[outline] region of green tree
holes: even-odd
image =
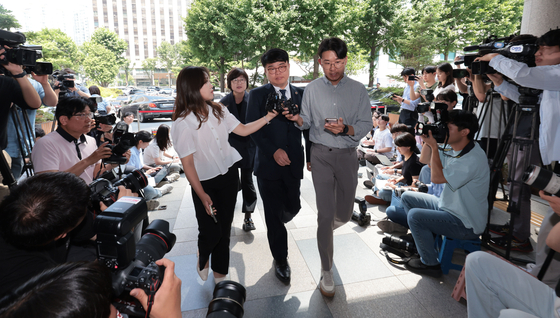
[[[333,36],[341,36],[345,27],[343,15],[340,10],[345,10],[344,6],[339,6],[339,0],[294,0],[295,6],[293,10],[298,13],[295,17],[294,21],[289,24],[293,24],[293,30],[291,37],[295,42],[292,46],[297,48],[298,54],[302,60],[308,60],[313,59],[313,80],[319,76],[319,65],[318,61],[319,57],[317,53],[320,42],[324,39]]]
[[[171,45],[170,43],[163,41],[157,49],[157,56],[158,56],[157,60],[163,68],[165,68],[168,74],[171,74],[175,67],[181,64],[181,43],[176,43],[175,45]],[[169,82],[169,86],[172,84]]]
[[[149,78],[152,85],[154,85],[154,74],[156,70],[158,61],[156,58],[146,58],[142,63],[142,68]]]
[[[130,82],[129,79],[129,75],[134,67],[136,63],[137,62],[132,63],[132,65],[131,66],[131,61],[128,59],[125,60],[127,61],[123,64],[123,68],[125,77],[125,86],[128,86]]]
[[[348,35],[352,37],[353,41],[368,53],[369,71],[369,77],[368,86],[372,87],[375,76],[376,61],[379,55],[381,49],[387,52],[395,51],[395,39],[399,37],[401,32],[402,22],[397,20],[399,10],[403,5],[403,0],[351,0],[347,2],[346,20],[352,22],[356,26]]]
[[[124,56],[124,54],[128,48],[128,43],[124,40],[118,37],[116,33],[105,28],[99,28],[94,31],[91,37],[91,42],[96,43],[102,46],[113,53],[115,55],[116,61],[119,67],[123,67],[127,60]]]
[[[211,68],[217,70],[219,74],[220,88],[224,92],[224,75],[227,71],[228,63],[234,59],[234,55],[243,47],[243,38],[239,36],[243,31],[243,17],[247,17],[243,10],[247,7],[245,0],[237,3],[230,0],[198,0],[193,2],[185,19],[186,31],[188,38],[189,51],[195,58],[200,60],[203,65],[211,66]]]
[[[49,29],[45,28],[37,32],[26,32],[27,43],[33,45],[42,45],[43,60],[52,63],[54,69],[69,68],[76,69],[81,63],[84,55],[79,51],[77,46],[71,38],[59,29]]]
[[[89,78],[100,85],[106,87],[113,82],[120,69],[117,64],[117,58],[113,52],[96,42],[91,41],[85,43],[82,47],[85,56],[83,64],[84,71]]]
[[[1,3],[0,6],[0,29],[10,30],[12,28],[21,28],[21,26],[17,20],[13,15],[11,10],[6,9]]]

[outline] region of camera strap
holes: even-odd
[[[446,156],[454,158],[459,158],[465,155],[471,151],[474,147],[475,146],[474,141],[471,140],[462,150],[457,156],[453,156],[445,153],[454,150],[451,148],[446,148],[444,147],[448,144],[445,144],[443,148],[440,148],[440,149],[443,153]]]
[[[380,243],[380,254],[384,255],[389,262],[400,265],[407,264],[410,260],[411,259],[410,255],[407,256],[408,253],[390,246],[386,244],[382,243]],[[392,257],[388,254],[393,254],[401,258],[400,259],[400,260]]]

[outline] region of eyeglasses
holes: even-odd
[[[246,79],[244,78],[239,78],[232,80],[232,82],[237,83],[245,83],[246,81]]]
[[[94,114],[90,112],[88,113],[77,113],[71,116],[76,117],[78,117],[83,120],[83,119],[87,118],[89,119],[93,119],[94,115]]]
[[[322,66],[325,68],[331,68],[329,67],[333,66],[338,69],[345,65],[344,61],[340,60],[338,60],[333,63],[332,63],[328,61],[324,61],[322,62]]]
[[[276,68],[271,68],[273,67],[267,68],[267,72],[271,74],[274,74],[278,72],[280,73],[284,73],[287,69],[287,66],[285,65],[283,65]]]

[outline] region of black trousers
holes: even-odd
[[[287,231],[285,227],[285,223],[295,216],[301,208],[300,197],[300,190],[301,180],[293,177],[291,173],[284,173],[281,179],[275,180],[269,180],[257,177],[259,191],[263,202],[265,213],[265,220],[267,227],[267,234],[270,248],[273,258],[278,261],[284,261],[288,255]]]
[[[242,193],[243,201],[242,208],[242,212],[253,212],[255,208],[257,200],[257,196],[255,187],[253,181],[253,168],[240,168],[240,182]]]
[[[401,108],[401,110],[398,122],[401,123],[405,124],[410,127],[409,128],[409,132],[414,135],[414,131],[417,123],[418,121],[418,112],[416,111],[412,111],[404,109]]]
[[[231,226],[236,202],[238,185],[239,180],[237,168],[231,167],[226,174],[218,176],[206,181],[200,181],[204,190],[211,198],[216,212],[217,223],[207,214],[202,202],[193,189],[192,194],[199,231],[198,239],[199,261],[200,269],[203,269],[211,254],[212,256],[211,267],[213,271],[222,274],[227,274],[229,266],[229,251]]]

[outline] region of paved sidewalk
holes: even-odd
[[[242,231],[241,192],[239,196],[231,236],[231,256],[229,278],[244,285],[247,290],[247,299],[244,306],[246,317],[448,317],[467,317],[465,302],[456,302],[450,295],[460,272],[453,270],[439,279],[413,274],[396,265],[391,265],[379,252],[379,245],[383,235],[376,226],[362,227],[351,221],[334,232],[334,276],[337,294],[331,299],[323,297],[317,288],[320,276],[320,261],[316,239],[317,221],[315,195],[310,173],[306,171],[301,188],[301,211],[287,226],[289,233],[289,260],[292,270],[291,284],[286,286],[275,277],[272,257],[268,246],[262,201],[259,196],[256,212],[252,215],[257,230],[250,232]],[[201,281],[195,270],[198,233],[190,187],[184,175],[173,184],[174,190],[160,199],[160,205],[168,205],[166,210],[150,212],[150,219],[167,219],[177,237],[177,243],[166,257],[176,262],[176,271],[182,282],[182,305],[183,317],[205,317],[215,284],[211,274],[206,282]],[[368,210],[374,219],[383,219],[385,207],[368,205]],[[364,178],[360,178],[357,189],[357,195],[364,196],[372,191],[363,187]],[[456,251],[453,262],[461,262],[465,257]],[[366,177],[365,168],[361,166],[360,171]]]

